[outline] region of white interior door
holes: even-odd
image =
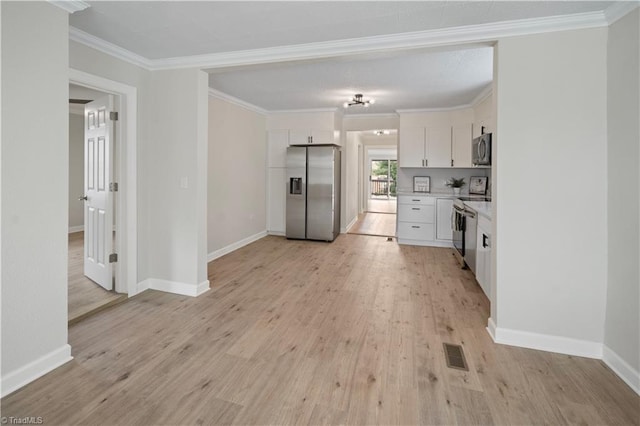
[[[85,124],[84,147],[85,156],[84,179],[85,220],[84,245],[84,275],[108,290],[113,290],[113,274],[109,256],[112,252],[113,244],[113,194],[110,190],[110,185],[112,172],[113,126],[110,116],[114,102],[112,94],[85,104]]]

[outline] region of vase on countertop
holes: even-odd
[[[454,195],[460,195],[461,188],[459,187],[454,187],[453,190]]]

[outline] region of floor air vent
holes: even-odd
[[[444,347],[446,363],[449,368],[459,369],[461,370],[468,371],[467,364],[464,355],[462,347],[459,345],[455,345],[447,343],[443,343]]]

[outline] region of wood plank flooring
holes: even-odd
[[[150,290],[71,327],[68,333],[74,360],[1,400],[2,416],[42,416],[45,424],[147,424],[151,425],[232,424],[363,424],[406,425],[429,424],[639,424],[640,398],[600,361],[493,344],[485,329],[490,305],[469,271],[460,270],[450,249],[402,246],[382,238],[343,234],[332,243],[289,241],[280,237],[267,237],[211,263],[212,290],[195,299]],[[469,367],[469,372],[446,368],[443,341],[463,346]]]
[[[354,234],[380,236],[384,236],[395,237],[396,233],[396,215],[387,213],[374,213],[369,212],[359,215],[358,220],[349,231],[350,234]]]
[[[396,198],[384,199],[386,198],[380,198],[378,199],[368,199],[367,204],[367,211],[377,213],[396,213],[397,209],[397,202]]]
[[[84,235],[83,231],[69,234],[68,245],[68,313],[69,323],[72,324],[99,310],[121,302],[128,297],[125,295],[107,291],[89,279],[84,275],[83,264],[83,255]]]

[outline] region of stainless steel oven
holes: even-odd
[[[477,215],[475,211],[465,206],[464,202],[460,199],[456,199],[453,204],[452,215],[452,220],[453,242],[457,256],[463,266],[468,266],[471,270],[475,272],[476,254],[476,249]]]

